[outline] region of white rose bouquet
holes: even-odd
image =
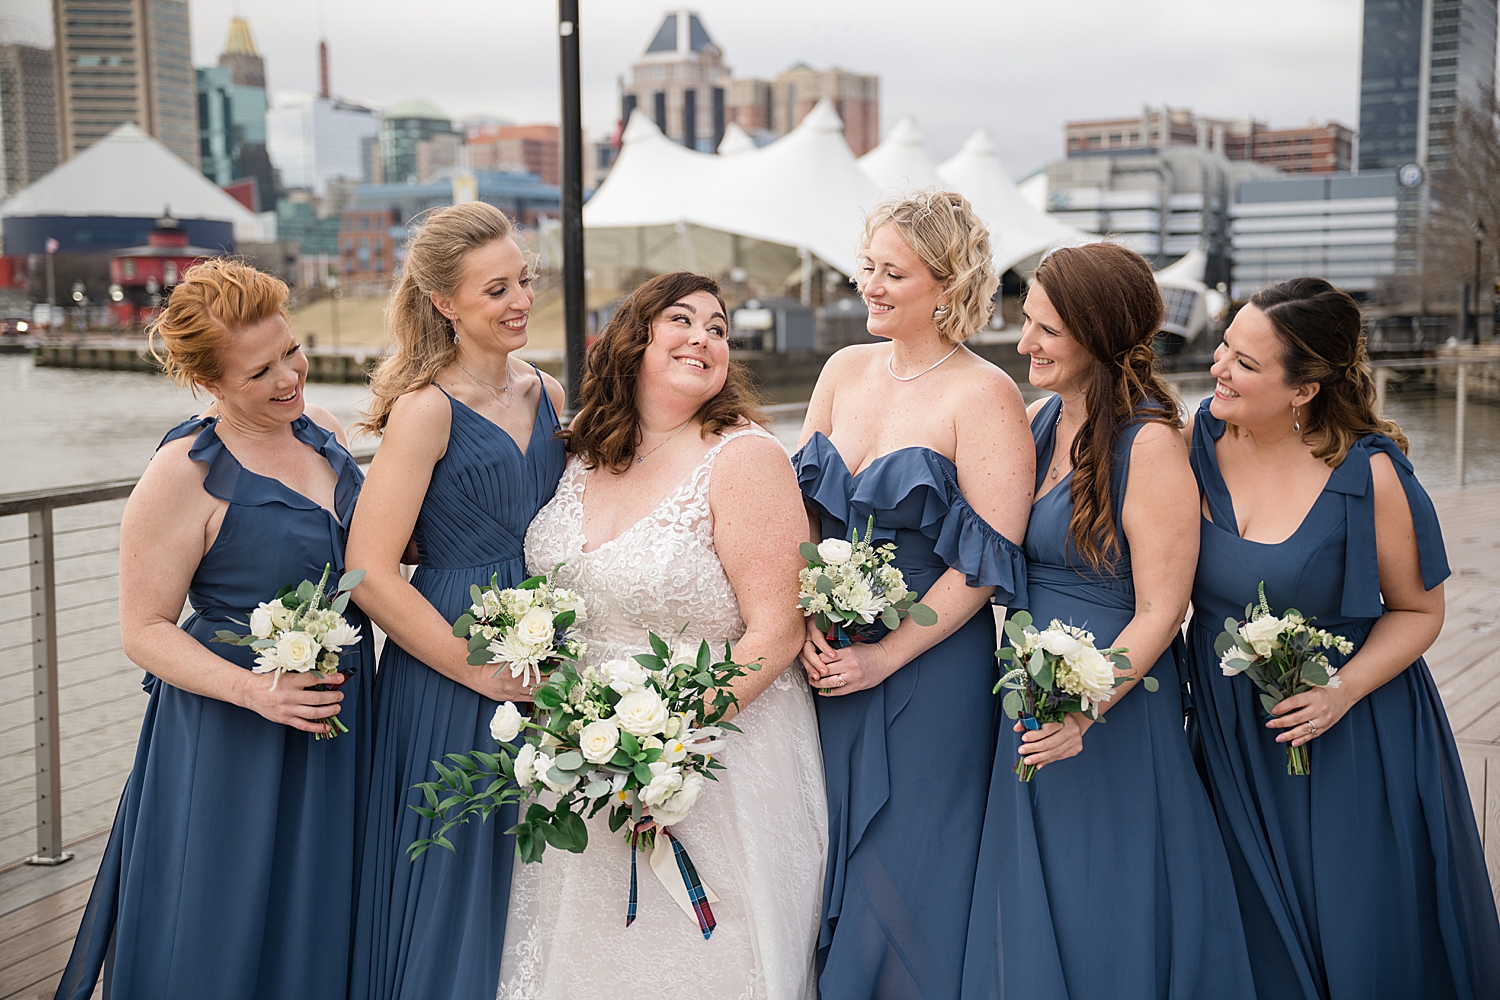
[[[871,516],[863,540],[854,526],[849,540],[829,538],[816,545],[804,541],[799,549],[808,566],[799,572],[799,606],[835,648],[872,639],[877,620],[893,631],[906,616],[922,627],[935,624],[938,616],[927,606],[917,602],[918,594],[907,589],[902,572],[891,564],[896,547],[888,542],[877,547],[872,543],[873,520]]]
[[[587,619],[582,598],[573,591],[551,587],[546,576],[531,577],[514,588],[499,588],[496,574],[488,587],[471,586],[472,607],[454,623],[454,636],[468,640],[469,651],[468,662],[472,665],[491,663],[510,667],[512,677],[522,678],[525,685],[539,681],[542,675],[564,661],[575,661],[587,650],[575,626]]]
[[[448,755],[448,764],[434,761],[440,780],[418,784],[428,804],[414,808],[420,815],[443,823],[431,836],[408,846],[413,860],[434,845],[454,849],[445,833],[477,814],[483,820],[506,802],[533,800],[513,829],[522,861],[539,861],[548,845],[581,854],[590,842],[584,819],[607,809],[610,830],[622,831],[633,847],[678,859],[668,867],[687,884],[668,885],[669,892],[698,919],[706,937],[712,929],[711,894],[701,885],[684,850],[665,828],[684,820],[723,765],[717,758],[728,732],[740,732],[725,716],[738,702],[730,683],[761,665],[735,663],[730,646],[716,662],[707,642],[671,647],[654,633],[648,633],[651,652],[584,668],[562,661],[534,691],[535,715],[527,721],[510,702],[500,705],[490,726],[499,751]],[[551,808],[536,800],[547,791],[559,797]],[[657,856],[650,863],[664,883],[669,882]],[[524,744],[517,750],[507,744],[524,731]],[[634,892],[627,924],[634,918]]]
[[[211,642],[253,647],[257,654],[254,673],[275,673],[273,688],[285,672],[355,673],[353,666],[341,671],[341,650],[360,641],[360,631],[343,617],[352,590],[363,580],[365,570],[353,570],[342,575],[332,593],[327,590],[332,565],[327,565],[318,584],[304,580],[299,585],[282,587],[273,601],[259,604],[251,613],[249,623],[239,622],[250,630],[245,636],[229,630],[218,630]],[[349,731],[335,714],[327,719],[328,731],[316,735],[316,739],[332,738]],[[309,690],[327,690],[326,685],[319,684]]]
[[[1225,620],[1225,630],[1216,638],[1215,651],[1220,657],[1220,666],[1226,677],[1245,673],[1260,690],[1260,700],[1268,718],[1276,705],[1292,695],[1318,687],[1339,687],[1338,669],[1330,666],[1325,650],[1333,649],[1346,656],[1352,652],[1352,643],[1345,638],[1311,626],[1310,621],[1294,608],[1279,617],[1268,607],[1263,580],[1258,587],[1259,603],[1246,606],[1246,621]],[[1308,745],[1296,746],[1287,743],[1287,774],[1303,776],[1310,774]]]
[[[1111,699],[1115,688],[1131,679],[1116,672],[1132,670],[1126,648],[1096,649],[1093,633],[1053,620],[1046,630],[1037,631],[1028,612],[1019,611],[1004,623],[1004,632],[1012,644],[995,652],[998,658],[1012,665],[993,688],[995,693],[1006,690],[1002,704],[1007,717],[1020,720],[1026,729],[1036,730],[1046,723],[1061,722],[1067,713],[1078,712],[1100,723],[1099,705]],[[1030,782],[1038,769],[1021,756],[1012,769],[1022,782]],[[1160,682],[1148,675],[1141,680],[1147,691],[1157,691]]]

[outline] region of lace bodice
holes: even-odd
[[[667,639],[687,626],[686,639],[706,639],[716,646],[738,640],[745,631],[734,592],[715,551],[709,489],[716,457],[730,441],[745,435],[773,437],[756,426],[730,433],[709,450],[687,477],[644,518],[592,551],[585,552],[582,522],[586,472],[582,459],[571,458],[553,500],[535,517],[524,541],[529,573],[549,573],[561,562],[554,584],[588,595],[589,623],[584,627],[590,646],[585,661],[595,663],[639,652],[647,646],[647,629]]]

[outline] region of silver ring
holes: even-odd
[[[1306,724],[1309,725],[1310,735],[1316,736],[1318,731],[1314,723],[1310,721]]]
[[[841,674],[837,674],[839,675],[835,675],[837,682],[836,686],[839,687],[845,686],[846,682],[845,677]]]

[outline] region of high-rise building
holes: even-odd
[[[329,74],[329,55],[326,42],[320,41],[318,50],[320,93],[285,91],[277,93],[275,106],[266,113],[266,142],[270,161],[279,172],[280,182],[288,189],[307,190],[320,199],[328,194],[330,183],[341,179],[353,181],[369,179],[370,145],[375,144],[380,122],[374,109],[332,96]]]
[[[816,70],[801,62],[777,76],[771,85],[772,130],[781,136],[789,132],[823,99],[830,99],[843,123],[845,138],[855,156],[861,156],[879,144],[879,76],[863,75],[840,69]]]
[[[418,143],[439,134],[445,134],[454,132],[451,120],[429,102],[419,99],[409,99],[400,102],[387,110],[381,119],[378,136],[381,180],[385,183],[401,183],[418,177],[416,148]]]
[[[536,173],[545,184],[559,184],[559,127],[552,125],[486,125],[467,128],[469,168],[476,171]]]
[[[0,45],[0,200],[28,186],[56,167],[58,154],[54,73],[51,50],[19,44]]]
[[[184,0],[53,0],[55,85],[58,110],[59,158],[66,161],[125,123],[131,121],[197,169],[199,165],[200,138],[197,121],[197,82],[190,56],[188,3]]]
[[[1272,129],[1267,123],[1250,118],[1222,119],[1199,117],[1189,109],[1147,106],[1139,117],[1065,122],[1065,151],[1067,156],[1113,155],[1122,152],[1154,152],[1171,146],[1192,146],[1208,150],[1234,161],[1250,160],[1272,166],[1286,173],[1330,173],[1350,170],[1352,166],[1353,131],[1337,122],[1311,123],[1302,128]]]
[[[1365,0],[1361,77],[1359,165],[1360,170],[1397,169],[1409,164],[1441,170],[1447,159],[1447,135],[1458,101],[1474,101],[1494,91],[1497,35],[1497,0]]]
[[[264,59],[257,53],[248,21],[237,17],[231,20],[224,50],[219,56],[218,67],[229,74],[229,111],[232,139],[233,177],[237,179],[251,177],[255,179],[260,207],[269,210],[276,202],[278,184],[267,151],[267,92]]]
[[[621,121],[626,121],[637,107],[647,114],[667,136],[689,148],[707,152],[716,150],[727,123],[727,88],[731,71],[724,63],[722,50],[712,41],[696,12],[678,9],[667,14],[643,54],[632,67],[630,84],[621,83]]]
[[[204,175],[222,187],[236,179],[236,147],[233,117],[233,92],[230,71],[224,67],[199,67],[196,71],[198,94],[198,117],[200,141],[200,168]]]

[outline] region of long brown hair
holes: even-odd
[[[651,324],[661,312],[688,295],[701,291],[712,294],[727,317],[719,285],[713,278],[682,271],[657,276],[638,287],[617,310],[588,354],[579,394],[579,408],[569,427],[562,432],[570,450],[582,457],[590,469],[600,466],[618,473],[628,467],[637,449],[640,428],[636,394],[643,358],[652,337]],[[722,430],[745,420],[764,423],[758,395],[747,369],[740,361],[730,360],[723,389],[700,407],[694,417],[702,422],[702,437]]]
[[[1317,441],[1312,453],[1333,468],[1342,463],[1350,446],[1369,433],[1381,433],[1391,438],[1405,453],[1409,444],[1399,425],[1375,413],[1375,387],[1371,375],[1359,308],[1351,296],[1320,278],[1303,277],[1264,287],[1249,300],[1268,317],[1282,344],[1281,361],[1289,387],[1318,383],[1320,390],[1305,406],[1305,415],[1301,416],[1303,442]]]
[[[513,225],[501,210],[486,203],[477,201],[458,204],[432,213],[412,231],[400,277],[388,303],[385,318],[396,348],[379,366],[370,380],[373,400],[365,418],[355,429],[381,435],[397,397],[430,385],[439,373],[456,359],[457,348],[452,325],[431,301],[431,295],[452,296],[463,278],[466,259],[472,250],[502,239],[512,238]]]
[[[1069,530],[1074,546],[1096,571],[1117,559],[1121,550],[1114,514],[1111,490],[1115,447],[1124,428],[1138,419],[1180,425],[1182,412],[1174,395],[1155,371],[1152,339],[1159,332],[1163,315],[1163,302],[1151,268],[1141,256],[1116,244],[1099,243],[1055,249],[1042,260],[1032,279],[1043,288],[1071,337],[1095,360],[1083,391],[1087,414],[1071,445],[1070,459],[1075,472],[1069,493],[1074,507]]]

